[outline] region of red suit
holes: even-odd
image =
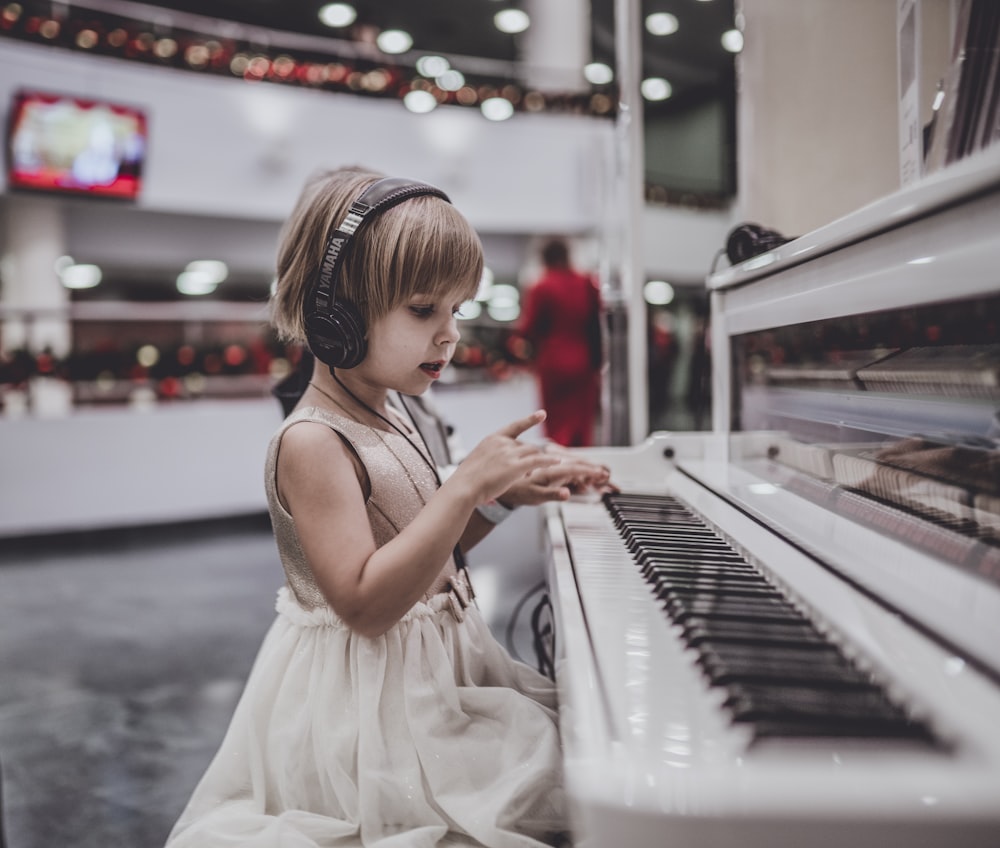
[[[568,447],[592,446],[600,395],[601,341],[600,316],[601,307],[599,291],[591,278],[567,267],[548,268],[538,282],[527,291],[520,327],[522,335],[531,343],[534,351],[534,366],[540,387],[541,401],[548,414],[544,425],[547,438]]]

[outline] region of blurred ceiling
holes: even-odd
[[[245,41],[265,49],[335,55],[345,51],[370,57],[378,53],[373,40],[384,29],[403,29],[413,37],[413,48],[403,56],[385,58],[406,67],[423,55],[444,55],[463,73],[478,63],[498,68],[512,81],[521,79],[524,36],[502,33],[494,24],[494,15],[504,8],[521,8],[530,15],[533,4],[561,3],[557,0],[351,0],[359,16],[349,27],[334,30],[321,23],[317,13],[327,0],[81,0],[72,4],[46,0],[25,0],[24,6],[38,14],[57,16],[59,9],[86,10],[146,23],[156,32],[187,29],[219,38]],[[644,104],[647,119],[670,121],[672,114],[705,103],[734,102],[734,56],[722,47],[721,35],[734,27],[734,0],[629,0],[641,4],[641,19],[655,13],[668,13],[676,17],[677,32],[657,37],[642,27],[642,75],[667,78],[673,88],[673,96],[661,102]],[[97,291],[78,293],[81,298],[119,296],[127,288],[129,297],[170,297],[174,281],[167,269],[173,262],[130,261],[122,256],[94,256],[105,270],[105,281]],[[213,221],[213,246],[199,244],[183,216],[156,216],[130,209],[130,227],[181,227],[169,244],[194,244],[193,255],[223,255],[227,236],[235,239],[244,233],[243,221],[226,229],[223,222]],[[586,58],[615,67],[615,13],[618,0],[590,0],[591,55]],[[232,267],[232,286],[243,285],[248,293],[265,291],[270,282],[270,262],[259,261],[254,268]],[[513,274],[523,246],[516,242],[490,245],[498,274]],[[86,214],[97,225],[116,231],[108,216],[119,210],[86,207]],[[261,244],[273,244],[276,234],[269,231],[255,234]],[[82,257],[87,251],[82,244],[73,247]],[[71,230],[88,231],[78,225]]]
[[[290,33],[316,39],[371,43],[379,32],[389,29],[403,29],[413,37],[411,55],[432,54],[479,59],[515,66],[521,60],[521,35],[501,33],[493,23],[494,14],[505,8],[519,8],[531,14],[532,3],[548,3],[556,0],[352,0],[358,18],[346,28],[332,29],[321,22],[317,13],[327,0],[157,0],[141,4],[169,11],[160,19],[162,24],[183,23],[170,20],[170,11],[228,22],[260,30],[259,38],[268,39],[265,31]],[[734,26],[734,0],[641,0],[642,18],[654,13],[669,13],[677,18],[677,32],[659,37],[642,29],[642,76],[664,77],[673,85],[675,104],[719,96],[720,87],[731,86],[733,55],[721,47],[721,34]],[[615,0],[591,0],[591,59],[615,67]],[[140,4],[126,3],[135,10]]]

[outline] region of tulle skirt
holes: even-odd
[[[551,681],[506,654],[473,606],[459,619],[444,594],[417,605],[388,632],[374,639],[356,635],[328,607],[306,612],[283,587],[278,596],[277,617],[262,644],[223,743],[169,837],[168,848],[347,848],[423,848],[427,846],[480,846],[522,848],[556,843],[565,826],[555,689]]]

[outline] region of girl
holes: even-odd
[[[471,597],[460,553],[489,529],[476,508],[504,495],[513,503],[567,498],[571,489],[607,480],[595,466],[561,459],[517,438],[545,418],[541,411],[506,425],[477,445],[443,484],[418,433],[386,401],[390,390],[419,396],[439,377],[459,342],[456,313],[476,292],[483,264],[480,241],[469,224],[437,189],[349,168],[325,174],[306,187],[282,235],[272,321],[283,338],[307,342],[318,359],[302,398],[271,441],[264,474],[270,512],[287,581],[279,593],[276,620],[264,640],[222,746],[169,837],[168,848],[368,846],[492,846],[508,848],[559,844],[565,828],[555,690],[550,680],[510,658],[489,632]]]

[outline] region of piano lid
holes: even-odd
[[[734,266],[712,274],[707,283],[710,289],[721,290],[736,286],[815,259],[825,254],[936,213],[945,208],[983,193],[996,190],[1000,182],[1000,147],[994,145],[956,162],[899,191],[877,200],[820,228]]]

